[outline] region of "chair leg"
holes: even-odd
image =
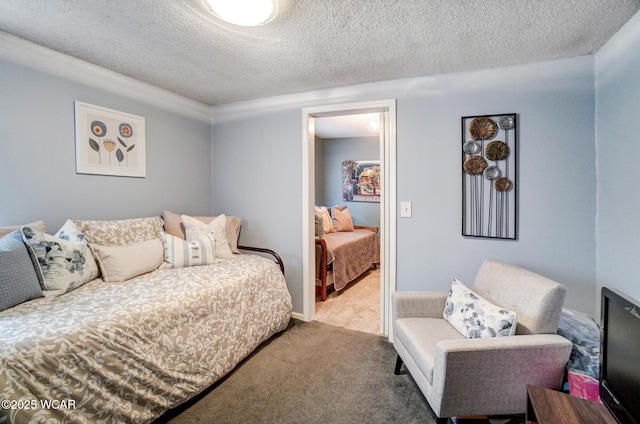
[[[397,359],[394,372],[395,375],[399,375],[400,373],[401,368],[403,364],[403,361],[399,354],[397,357]]]

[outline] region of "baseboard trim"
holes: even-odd
[[[304,315],[300,313],[294,312],[292,312],[291,315],[292,318],[304,321]]]

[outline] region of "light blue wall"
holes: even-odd
[[[210,123],[171,112],[144,102],[36,70],[10,61],[0,59],[0,203],[0,226],[19,224],[38,219],[45,219],[48,232],[55,232],[67,218],[84,219],[116,219],[159,215],[163,209],[199,214],[211,212],[211,162]],[[146,119],[146,178],[133,178],[75,174],[74,100],[80,101],[141,116]]]
[[[322,158],[316,157],[316,171],[321,170],[321,172],[316,172],[316,183],[320,180],[321,191],[316,191],[316,204],[331,207],[337,205],[344,205],[348,206],[355,225],[360,225],[380,227],[380,203],[354,202],[343,200],[342,191],[342,163],[346,160],[379,160],[380,152],[379,137],[348,137],[350,138],[316,139],[316,144],[321,146]]]
[[[640,301],[640,227],[637,215],[640,210],[640,130],[638,117],[640,113],[640,15],[636,15],[596,54],[596,108],[598,189],[597,206],[597,273],[598,297],[602,286],[617,288]]]
[[[455,276],[471,284],[477,270],[484,258],[495,258],[515,263],[558,280],[568,287],[567,307],[593,313],[595,284],[595,100],[593,55],[571,59],[456,74],[375,83],[227,105],[213,109],[213,208],[233,208],[233,212],[245,217],[251,238],[272,246],[282,254],[287,266],[287,279],[294,301],[294,310],[302,313],[302,107],[394,98],[397,102],[397,199],[413,201],[413,218],[397,218],[397,290],[446,290]],[[519,236],[517,241],[466,239],[461,236],[460,118],[464,116],[518,112],[519,128]],[[255,172],[259,171],[259,189],[255,189]]]
[[[242,218],[240,244],[265,247],[276,250],[284,260],[287,283],[293,298],[297,302],[302,302],[302,242],[301,159],[302,155],[300,110],[295,113],[275,110],[262,113],[247,122],[235,122],[216,125],[213,129],[213,212],[234,215]],[[298,306],[297,312],[302,312],[302,307]]]

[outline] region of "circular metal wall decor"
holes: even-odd
[[[500,169],[496,166],[488,166],[484,171],[484,177],[488,180],[494,180],[500,177],[501,177],[502,173]]]
[[[465,160],[463,167],[465,172],[470,175],[477,175],[482,174],[486,167],[487,167],[487,163],[485,159],[479,156],[471,156]]]
[[[492,161],[503,160],[507,158],[509,154],[509,148],[504,142],[500,141],[493,141],[488,143],[485,149],[485,155],[487,159]]]
[[[517,174],[517,115],[513,113],[462,117],[461,122],[462,141],[461,146],[462,162],[461,166],[462,180],[462,236],[516,240],[517,236],[517,192],[518,187]]]
[[[466,154],[471,155],[475,155],[480,154],[482,149],[480,143],[474,140],[470,140],[463,144],[463,150]]]
[[[496,190],[500,192],[510,191],[513,186],[512,182],[507,178],[505,177],[500,177],[495,180],[494,185]]]
[[[498,124],[499,128],[504,130],[513,129],[515,124],[515,117],[512,115],[503,115],[505,116],[501,116],[498,120]]]
[[[497,126],[495,121],[490,118],[486,117],[479,117],[474,119],[473,119],[469,125],[469,133],[474,140],[487,140],[493,138],[496,134],[497,130]]]

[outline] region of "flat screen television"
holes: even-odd
[[[601,333],[599,393],[602,401],[620,424],[640,424],[640,302],[618,291],[604,287],[601,294]]]

